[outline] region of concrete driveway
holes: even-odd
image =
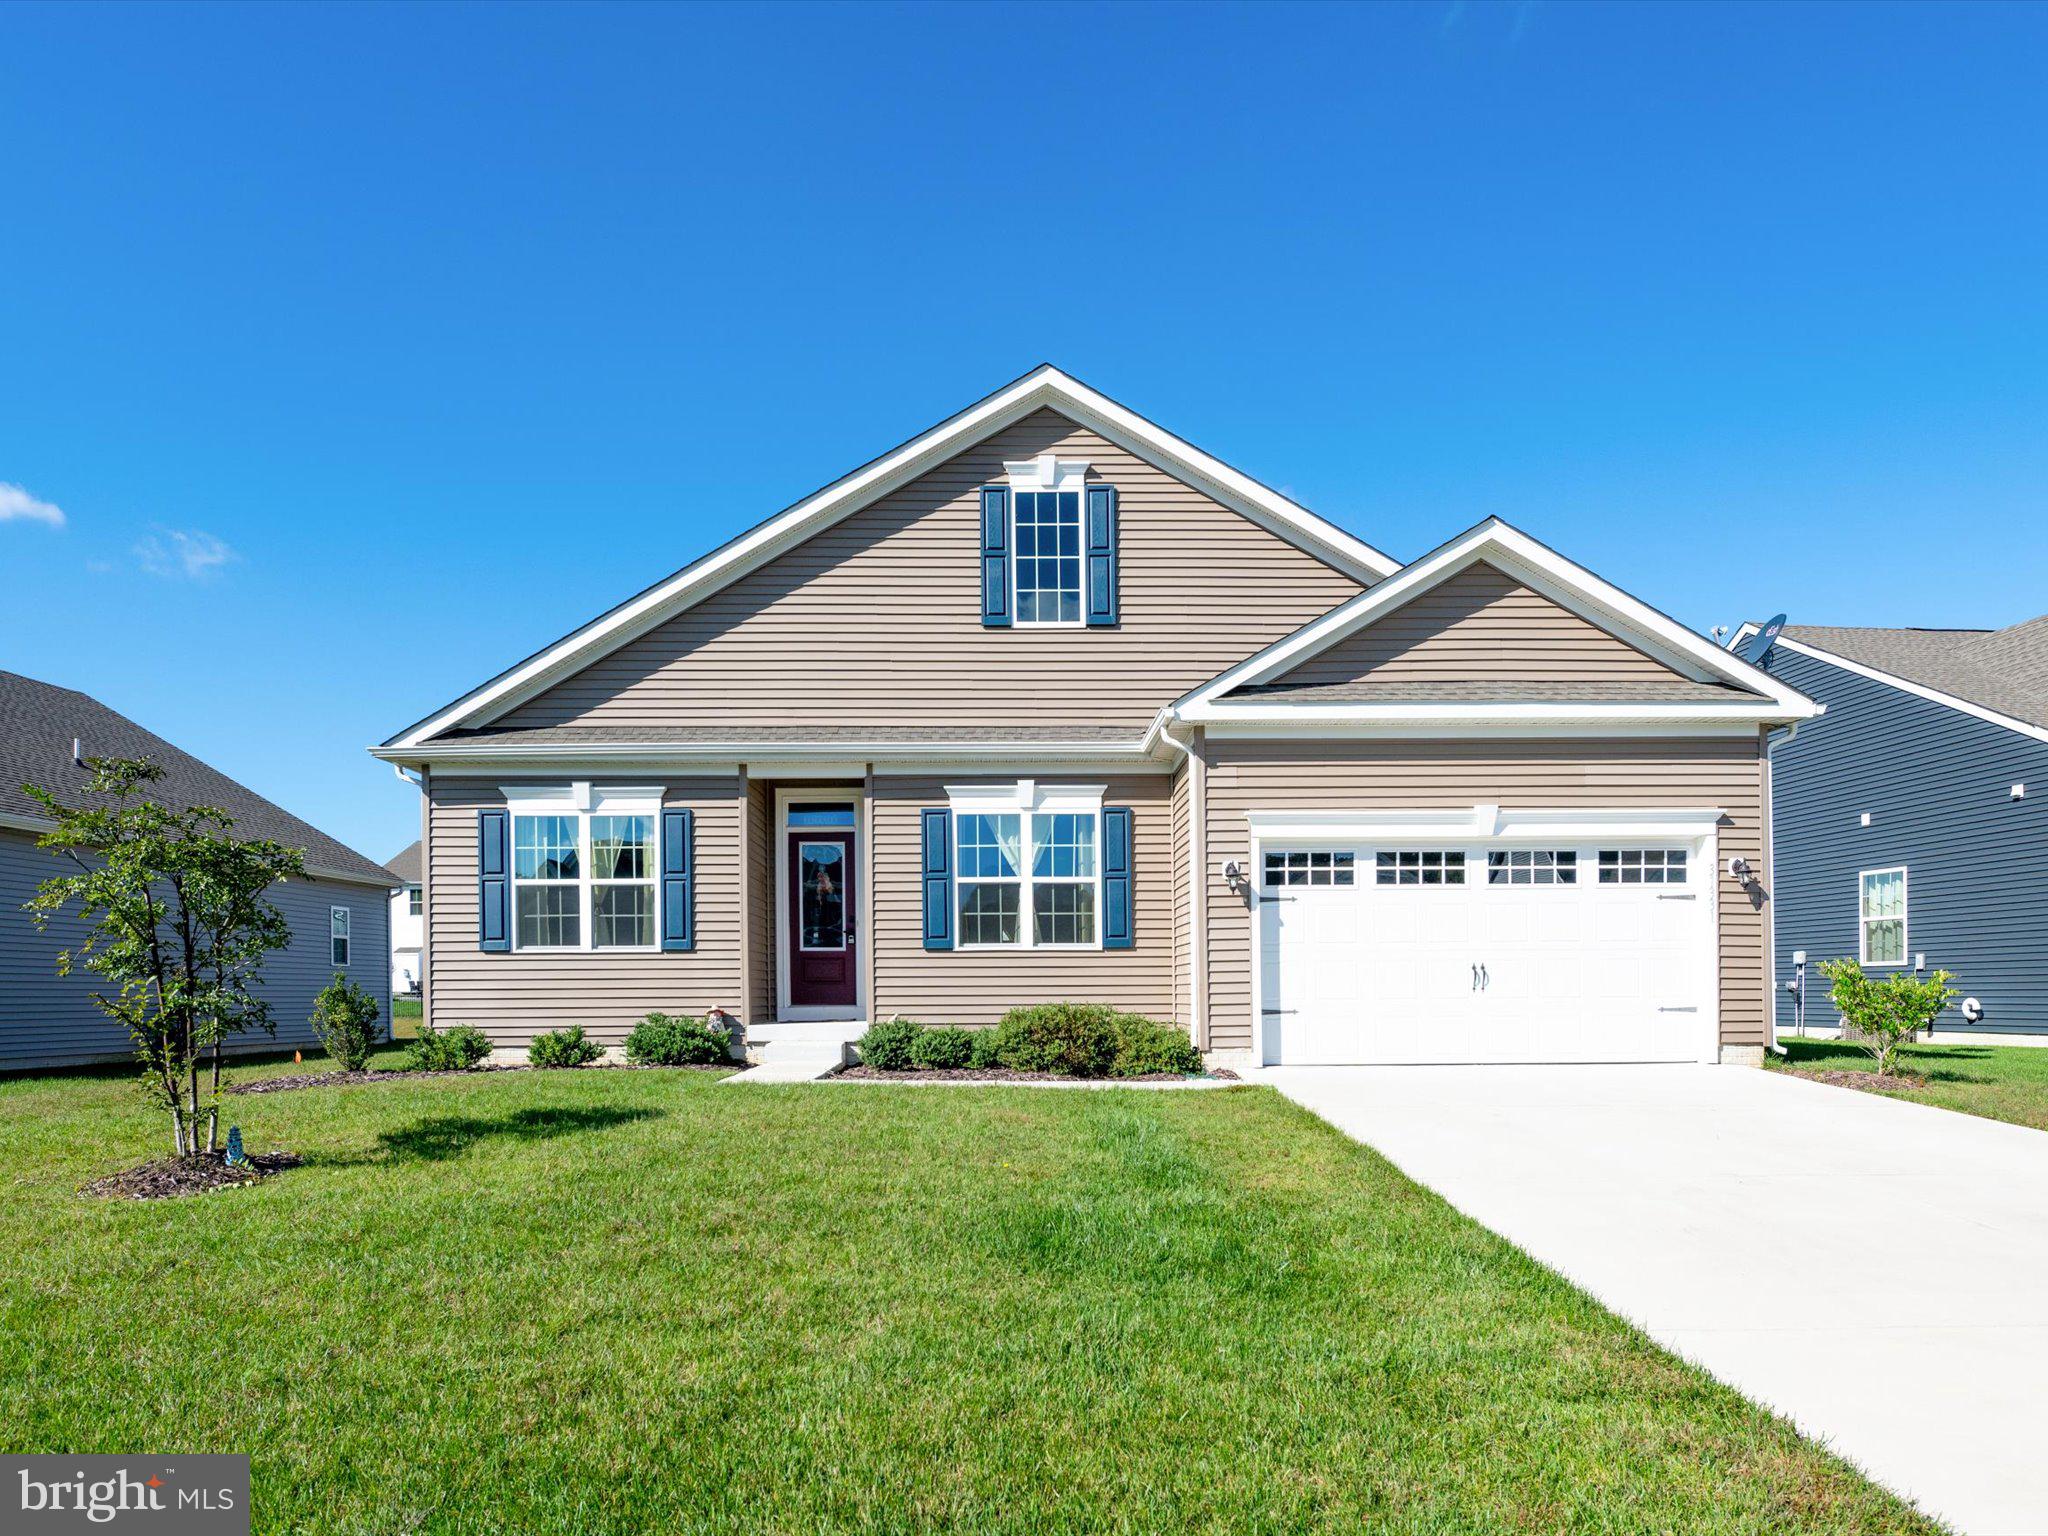
[[[2041,1536],[2048,1531],[2048,1134],[1739,1067],[1277,1068],[1256,1074],[1591,1293],[1674,1351],[1691,1359],[1970,1536]]]

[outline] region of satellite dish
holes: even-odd
[[[1768,620],[1759,631],[1742,644],[1738,652],[1742,659],[1754,665],[1760,665],[1779,635],[1786,621],[1787,614],[1781,613]]]

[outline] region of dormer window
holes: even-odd
[[[1005,485],[981,491],[982,585],[983,624],[992,627],[1049,627],[1114,626],[1117,622],[1117,505],[1114,487],[1088,480],[1089,463],[1045,454],[1035,459],[1005,463]]]

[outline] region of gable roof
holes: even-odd
[[[384,869],[408,885],[418,885],[423,883],[422,844],[420,840],[416,840],[384,864]]]
[[[524,700],[697,603],[778,555],[1038,409],[1054,409],[1363,583],[1370,583],[1397,569],[1399,563],[1295,502],[1047,363],[810,495],[481,685],[382,744],[380,756],[418,745],[454,729],[488,724]]]
[[[1215,722],[1292,719],[1307,723],[1437,721],[1486,723],[1596,720],[1774,722],[1811,718],[1821,709],[1804,695],[1497,518],[1488,518],[1312,623],[1248,658],[1177,701],[1175,712],[1182,720]],[[1286,673],[1483,560],[1672,670],[1672,679],[1590,679],[1565,683],[1331,683],[1289,686]]]
[[[164,776],[150,792],[153,798],[180,809],[202,804],[217,807],[233,818],[238,834],[272,839],[305,850],[309,873],[385,887],[398,883],[386,870],[307,823],[84,693],[0,670],[0,823],[37,830],[49,826],[48,812],[20,787],[29,782],[68,798],[83,793],[87,773],[74,761],[73,742],[85,757],[147,757],[164,770]]]
[[[1908,689],[2042,739],[2048,739],[2048,614],[1997,630],[1893,628],[1787,625],[1775,644],[1845,666],[1848,670]],[[1730,642],[1734,644],[1757,632],[1758,625],[1745,623]]]

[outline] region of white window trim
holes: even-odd
[[[1908,866],[1886,866],[1858,872],[1856,901],[1858,909],[1858,958],[1861,966],[1891,969],[1910,969],[1912,962],[1909,917],[1909,879]],[[1868,930],[1872,922],[1889,922],[1891,918],[1869,918],[1864,913],[1864,884],[1869,876],[1897,873],[1900,878],[1900,910],[1897,920],[1901,926],[1900,957],[1897,961],[1875,961],[1869,957]]]
[[[1041,786],[1029,779],[1010,784],[947,787],[949,806],[948,831],[954,871],[953,916],[956,950],[1003,952],[1023,950],[1085,952],[1102,950],[1104,921],[1102,884],[1104,864],[1102,802],[1106,786]],[[1095,821],[1094,877],[1095,939],[1086,943],[1043,943],[1035,940],[1033,856],[1031,818],[1037,814],[1091,814]],[[988,877],[969,879],[960,875],[958,821],[962,814],[1014,814],[1019,816],[1019,940],[1014,943],[966,943],[962,921],[968,885],[1011,882]],[[1079,877],[1046,877],[1042,883],[1068,885],[1090,884]]]
[[[1065,460],[1049,454],[1025,461],[1005,461],[1006,480],[1012,494],[1009,499],[1010,599],[1013,628],[1086,628],[1088,591],[1086,534],[1087,526],[1086,493],[1089,461]],[[1018,492],[1042,492],[1073,491],[1080,496],[1081,573],[1078,617],[1073,620],[1022,620],[1019,583],[1021,564],[1017,534]]]
[[[508,913],[513,952],[543,954],[642,954],[660,951],[659,868],[653,868],[639,881],[596,880],[594,876],[590,823],[593,816],[638,815],[654,819],[653,849],[659,859],[662,789],[644,786],[608,787],[579,780],[565,785],[503,787],[505,807],[513,821],[508,827]],[[576,824],[578,873],[576,881],[521,880],[517,875],[517,817],[554,816],[571,818]],[[655,891],[654,941],[645,945],[594,945],[595,886],[601,884],[640,884]],[[518,938],[518,890],[523,886],[553,885],[566,886],[573,883],[578,889],[579,943],[572,945],[522,945]]]
[[[352,910],[344,905],[331,905],[330,910],[330,965],[336,969],[347,970],[352,962]],[[342,958],[337,962],[334,958],[334,945],[338,940],[343,946]],[[339,933],[335,930],[339,919]]]

